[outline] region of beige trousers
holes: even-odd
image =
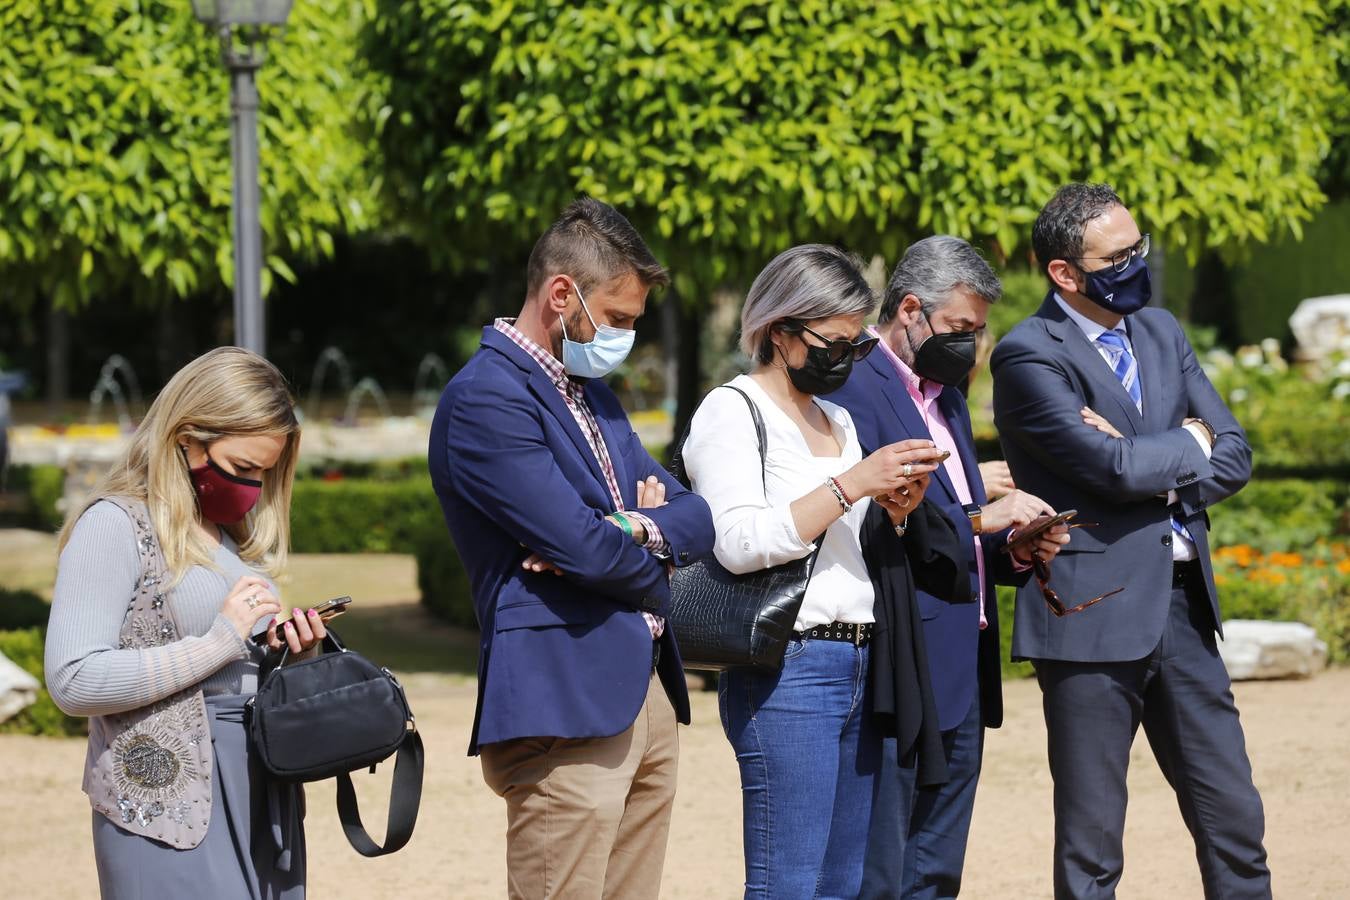
[[[511,900],[542,900],[546,898],[584,898],[598,900],[656,900],[659,895],[677,775],[678,739],[675,715],[661,681],[653,675],[645,702],[632,726],[616,736],[590,739],[524,738],[481,746],[480,758],[486,784],[507,802],[507,847],[508,893]]]

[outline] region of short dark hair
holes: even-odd
[[[905,296],[912,294],[920,300],[924,314],[930,316],[947,302],[952,291],[962,285],[989,303],[996,303],[1002,295],[1002,285],[989,263],[966,240],[946,235],[935,235],[918,241],[909,247],[896,267],[888,284],[880,309],[879,322],[884,325],[894,319]]]
[[[1043,273],[1048,276],[1048,265],[1055,259],[1074,261],[1081,257],[1083,252],[1083,236],[1087,223],[1105,213],[1114,206],[1125,206],[1111,186],[1106,184],[1071,183],[1061,187],[1040,212],[1033,226],[1032,235],[1033,250]]]
[[[635,275],[647,288],[669,284],[669,273],[656,259],[642,238],[626,218],[610,205],[589,197],[583,197],[570,204],[534,245],[527,265],[527,293],[532,297],[547,278],[560,273],[569,275],[577,281],[584,292],[595,286],[629,273]]]

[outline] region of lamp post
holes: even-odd
[[[235,344],[261,354],[265,354],[265,321],[261,295],[262,250],[259,211],[257,116],[258,100],[255,75],[265,59],[267,41],[284,28],[293,0],[191,0],[196,17],[218,34],[221,44],[221,61],[231,75],[232,151],[233,166],[234,310]]]

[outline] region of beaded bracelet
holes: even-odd
[[[848,513],[852,509],[853,505],[836,479],[832,477],[825,478],[825,484],[835,496],[842,508],[844,513]]]

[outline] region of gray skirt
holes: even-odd
[[[251,752],[244,722],[246,695],[217,695],[205,697],[212,741],[215,776],[211,817],[205,837],[196,848],[181,850],[123,830],[99,812],[93,813],[93,841],[102,900],[162,900],[167,897],[191,897],[197,900],[303,900],[305,892],[304,789],[271,781]]]

